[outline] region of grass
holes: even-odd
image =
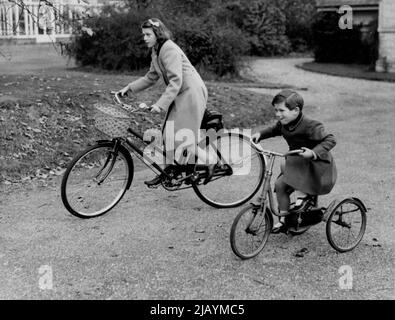
[[[307,62],[297,66],[300,68],[309,71],[344,77],[362,79],[380,81],[395,82],[395,73],[385,73],[370,71],[368,65],[350,64],[323,63],[311,62]]]
[[[119,89],[134,79],[135,75],[94,72],[75,68],[66,70],[50,69],[27,75],[0,75],[0,180],[7,184],[38,179],[44,180],[49,177],[59,175],[76,153],[100,138],[106,138],[94,127],[93,110],[94,103],[100,101],[111,101],[110,91]],[[273,118],[273,112],[270,106],[271,97],[245,90],[244,86],[225,82],[209,81],[207,85],[209,93],[208,107],[223,113],[225,128],[253,128],[269,121]],[[135,129],[142,132],[150,128],[159,128],[164,115],[147,113],[136,115],[133,120]],[[144,102],[149,105],[157,100],[164,88],[164,84],[160,83],[125,102],[133,104]]]

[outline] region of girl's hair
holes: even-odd
[[[168,28],[164,25],[162,21],[156,18],[152,18],[147,20],[141,25],[141,28],[151,28],[156,36],[159,43],[163,43],[165,41],[169,39],[171,39],[172,35]]]
[[[277,104],[285,102],[285,106],[290,110],[294,110],[297,106],[301,112],[302,110],[304,105],[304,101],[301,95],[294,91],[293,90],[285,89],[280,92],[273,98],[272,103],[273,106]]]

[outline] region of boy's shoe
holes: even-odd
[[[294,205],[291,210],[296,213],[300,212],[304,212],[308,205],[310,200],[311,200],[311,196],[308,195],[302,198],[297,198],[297,199]]]
[[[286,233],[287,229],[284,223],[280,222],[278,222],[278,223],[274,225],[271,231],[271,233],[276,234],[281,233],[279,232]]]

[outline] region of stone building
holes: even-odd
[[[352,8],[353,16],[353,25],[361,24],[366,27],[371,22],[378,19],[379,47],[379,57],[376,63],[376,71],[383,72],[395,72],[395,0],[316,0],[317,11],[332,11],[337,10],[342,6],[348,5]]]
[[[378,29],[380,37],[379,40],[379,58],[376,64],[376,71],[384,71],[395,72],[395,0],[383,0],[380,4],[379,15],[379,29]]]

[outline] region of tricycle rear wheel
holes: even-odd
[[[339,252],[347,252],[352,250],[359,244],[362,239],[366,229],[367,220],[366,215],[366,208],[360,200],[356,198],[346,198],[336,205],[333,208],[329,214],[326,225],[326,233],[328,241],[333,248]]]

